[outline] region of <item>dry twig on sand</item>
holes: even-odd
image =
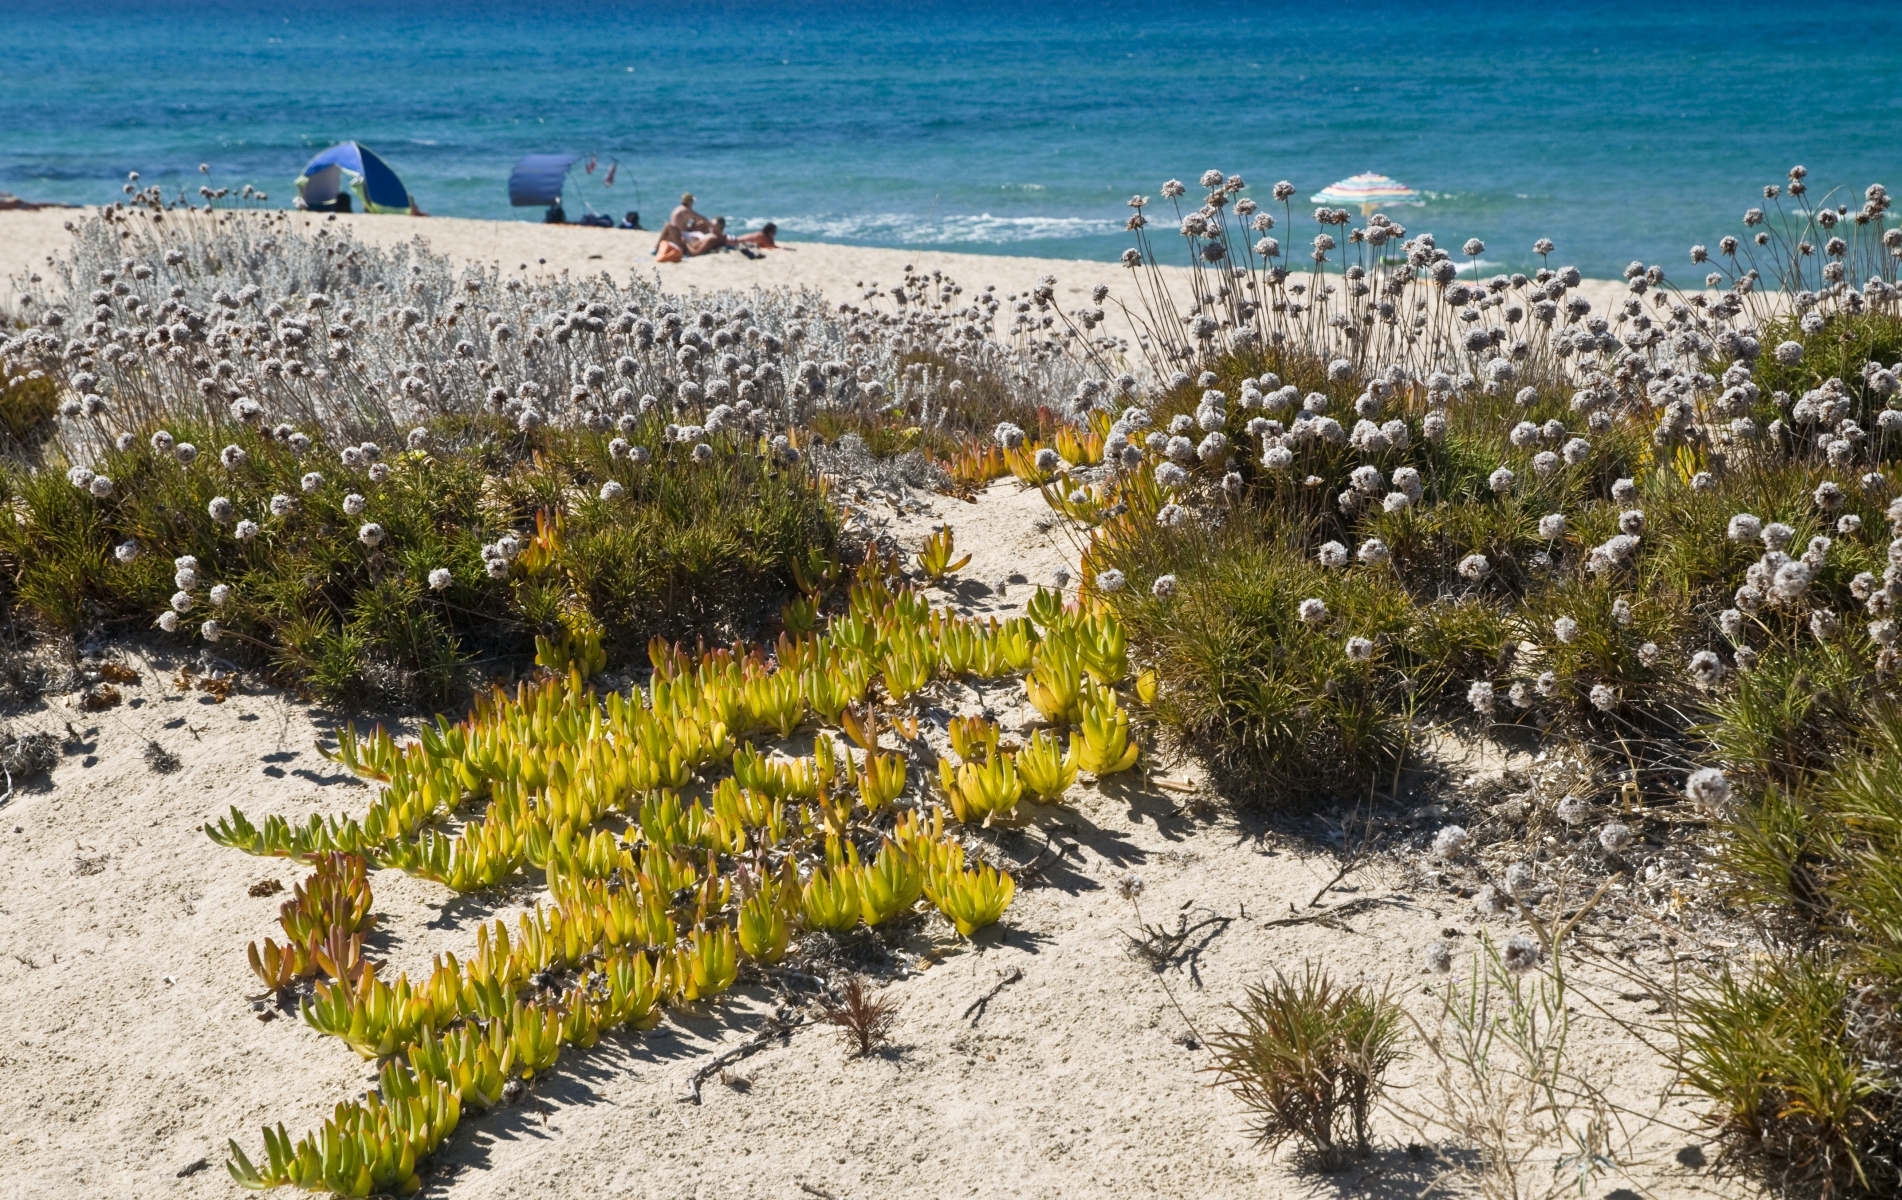
[[[764,1048],[776,1038],[788,1035],[796,1028],[805,1023],[805,1013],[789,1013],[784,1008],[772,1016],[751,1039],[715,1057],[696,1071],[690,1079],[691,1094],[677,1098],[680,1103],[702,1104],[701,1093],[704,1082],[732,1063],[739,1061]]]
[[[1023,975],[1021,968],[1014,967],[993,986],[963,1011],[962,1019],[969,1019],[974,1027],[985,1014],[989,1001],[997,996],[1006,987],[1022,979]]]

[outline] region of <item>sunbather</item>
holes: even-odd
[[[734,241],[742,244],[764,249],[778,249],[775,239],[776,233],[776,224],[772,222],[767,222],[760,231],[739,235]]]
[[[706,231],[689,230],[684,234],[687,253],[694,255],[702,255],[721,248],[729,243],[725,233],[725,218],[721,216],[714,219]]]

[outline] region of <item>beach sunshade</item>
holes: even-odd
[[[354,194],[364,211],[376,213],[408,213],[414,210],[413,200],[398,176],[386,163],[369,150],[354,142],[345,142],[325,150],[309,162],[296,182],[297,195],[301,208],[321,208],[332,204],[346,189]]]
[[[552,205],[560,199],[569,169],[579,156],[570,154],[526,155],[513,167],[508,185],[511,206],[522,207]]]
[[[1334,183],[1311,197],[1312,202],[1322,204],[1359,205],[1364,215],[1383,205],[1408,204],[1416,205],[1422,203],[1418,192],[1386,176],[1373,173],[1363,173]]]

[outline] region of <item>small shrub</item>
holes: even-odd
[[[51,771],[60,759],[60,742],[53,734],[43,731],[24,733],[0,727],[0,769],[4,769],[10,784],[16,785],[37,775]]]
[[[39,656],[27,651],[5,649],[0,651],[0,705],[12,707],[24,706],[38,700],[48,689],[52,675],[45,661]]]
[[[1176,740],[1211,756],[1258,796],[1278,797],[1321,789],[1350,789],[1389,769],[1404,744],[1407,697],[1416,673],[1445,670],[1410,653],[1411,601],[1390,572],[1360,568],[1326,572],[1312,558],[1276,539],[1236,536],[1205,547],[1190,538],[1171,546],[1133,548],[1115,560],[1140,565],[1139,582],[1172,572],[1177,580],[1173,594],[1158,598],[1146,587],[1131,587],[1110,598],[1130,630],[1131,642],[1145,647],[1163,684],[1153,712]],[[1350,637],[1373,642],[1372,658],[1356,662],[1347,651]],[[1321,601],[1326,615],[1311,622],[1300,617],[1300,605],[1309,598]]]
[[[58,386],[51,377],[31,378],[24,371],[16,375],[7,363],[0,361],[0,454],[30,459],[57,433],[59,405]]]
[[[176,754],[166,749],[155,740],[149,740],[141,755],[149,769],[158,774],[173,774],[182,768],[182,762]]]
[[[1399,1058],[1403,1015],[1385,991],[1376,992],[1364,985],[1340,986],[1310,961],[1294,981],[1277,972],[1274,980],[1250,987],[1242,1004],[1231,1007],[1242,1023],[1238,1029],[1219,1031],[1208,1039],[1217,1063],[1212,1069],[1252,1114],[1257,1139],[1271,1148],[1298,1137],[1321,1170],[1338,1170],[1369,1150],[1371,1109],[1384,1090],[1386,1070]]]
[[[887,1044],[896,1024],[899,1002],[895,997],[878,997],[868,986],[862,977],[854,975],[843,984],[837,998],[821,1002],[819,1020],[841,1030],[854,1057],[862,1057]]]
[[[1849,983],[1834,963],[1806,957],[1774,963],[1753,978],[1741,981],[1726,970],[1703,989],[1680,999],[1678,1067],[1687,1086],[1716,1102],[1712,1119],[1728,1140],[1732,1153],[1759,1165],[1775,1186],[1800,1193],[1830,1195],[1844,1190],[1889,1195],[1898,1184],[1896,1150],[1902,1135],[1902,1094],[1890,1069],[1902,1028],[1884,1002]]]

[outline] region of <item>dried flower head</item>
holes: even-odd
[[[1496,708],[1496,695],[1492,681],[1474,681],[1468,688],[1467,700],[1476,712],[1483,716],[1490,717],[1494,715]]]
[[[1691,773],[1687,780],[1685,790],[1686,797],[1699,808],[1714,815],[1721,813],[1731,794],[1731,786],[1724,772],[1717,767],[1705,767]]]
[[[1841,634],[1841,621],[1836,613],[1828,609],[1817,609],[1812,612],[1809,621],[1809,626],[1813,637],[1822,642],[1832,642]]]
[[[1501,964],[1510,972],[1518,974],[1537,967],[1543,957],[1539,944],[1526,934],[1514,934],[1507,939],[1501,953]]]
[[[1432,851],[1434,856],[1442,860],[1451,860],[1461,855],[1470,845],[1471,837],[1463,827],[1456,825],[1448,825],[1441,828],[1433,838]]]
[[[1700,650],[1693,655],[1687,667],[1687,673],[1695,684],[1706,689],[1714,687],[1721,681],[1724,669],[1721,661],[1715,653],[1709,650]]]

